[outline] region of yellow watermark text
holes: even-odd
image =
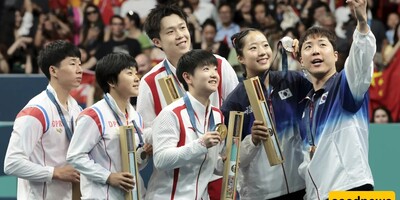
[[[395,192],[393,191],[333,191],[329,193],[329,200],[395,200]]]

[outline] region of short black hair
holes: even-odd
[[[137,13],[133,11],[129,11],[126,15],[131,23],[133,21],[135,25],[135,27],[136,27],[141,30],[142,30],[142,25],[140,20],[141,20],[138,14],[139,13]]]
[[[209,18],[205,20],[202,25],[202,29],[203,31],[205,27],[209,25],[210,26],[212,26],[215,30],[216,32],[217,30],[217,26],[215,20],[211,18]]]
[[[337,37],[336,34],[328,29],[318,26],[314,26],[306,30],[306,32],[301,35],[299,42],[299,49],[298,58],[302,57],[301,56],[301,53],[302,47],[305,41],[311,37],[325,37],[328,39],[332,46],[334,51],[336,51],[337,47],[336,46],[336,41]]]
[[[51,66],[60,67],[60,65],[61,61],[68,57],[77,57],[81,60],[81,54],[78,47],[67,41],[61,40],[57,40],[52,42],[47,45],[39,52],[38,59],[38,65],[47,78],[50,80],[50,76],[49,67]]]
[[[165,17],[175,14],[185,21],[186,25],[187,23],[187,16],[182,9],[178,6],[174,4],[170,4],[164,5],[161,4],[152,9],[148,15],[144,23],[144,29],[146,33],[151,40],[155,38],[161,39],[160,38],[161,20]]]
[[[213,65],[218,66],[218,62],[216,57],[210,52],[204,50],[198,49],[194,49],[184,54],[178,61],[176,74],[178,78],[178,79],[183,85],[186,91],[189,89],[187,84],[183,77],[183,73],[186,72],[190,74],[190,75],[194,75],[194,72],[197,67],[202,67],[206,65]]]
[[[123,18],[119,15],[114,15],[110,18],[109,23],[111,25],[113,20],[116,18],[121,20],[123,24],[125,23]]]
[[[117,84],[118,82],[118,76],[123,69],[128,69],[132,67],[138,68],[137,64],[134,58],[131,56],[125,53],[110,53],[99,60],[97,63],[95,72],[96,76],[96,80],[100,87],[103,91],[105,93],[109,93],[110,89],[109,83]]]

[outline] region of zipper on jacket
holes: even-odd
[[[318,200],[320,200],[319,191],[318,193],[318,188],[315,183],[309,170],[309,168],[307,171],[312,182],[317,194]]]
[[[196,183],[196,191],[195,200],[197,200],[198,190],[198,183],[202,167],[206,159],[208,154],[206,154],[200,166],[200,168],[197,176]]]

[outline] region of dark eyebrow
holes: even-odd
[[[185,23],[181,22],[183,23],[180,23],[175,26],[169,26],[165,28],[166,30],[170,29],[174,29],[175,27],[179,27],[185,25]]]

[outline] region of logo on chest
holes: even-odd
[[[278,92],[279,95],[281,100],[284,100],[293,96],[289,88],[287,88]]]
[[[118,123],[115,121],[108,121],[108,123],[109,127],[113,128],[114,127],[119,127]]]
[[[325,92],[324,95],[323,93],[319,102],[319,105],[324,104],[326,102],[328,94],[328,92]]]

